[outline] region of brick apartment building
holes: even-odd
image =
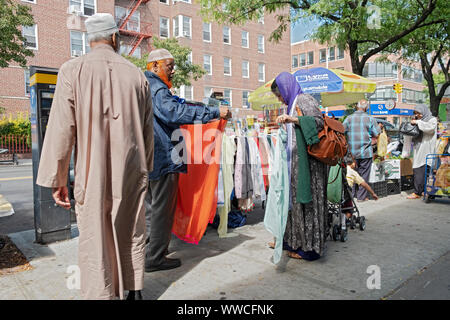
[[[381,117],[395,123],[399,121],[399,115],[378,115],[377,112],[378,107],[385,111],[385,106],[389,100],[395,100],[397,112],[401,112],[406,115],[410,114],[416,104],[421,103],[425,103],[426,98],[424,93],[422,92],[425,87],[422,83],[423,79],[420,62],[414,61],[407,62],[401,61],[400,56],[390,56],[388,58],[392,63],[380,63],[375,61],[379,56],[372,56],[366,64],[363,72],[363,76],[376,82],[377,88],[375,92],[368,97],[373,115],[377,117]],[[295,71],[302,68],[323,67],[328,68],[341,69],[352,72],[351,63],[349,52],[333,46],[321,45],[319,43],[309,40],[303,41],[291,44],[291,70]],[[401,83],[404,91],[400,94],[395,93],[393,89],[393,83]],[[329,107],[328,111],[343,110],[345,106]]]
[[[180,96],[190,100],[201,101],[212,92],[221,92],[234,108],[241,108],[243,116],[248,109],[248,94],[281,72],[290,70],[291,58],[290,33],[286,32],[282,41],[278,44],[270,44],[268,38],[277,25],[275,14],[261,16],[260,21],[250,22],[242,26],[230,26],[203,22],[199,12],[200,7],[191,0],[142,0],[138,7],[139,1],[122,0],[16,0],[30,6],[36,23],[33,27],[23,28],[23,33],[27,40],[27,46],[33,49],[35,56],[28,59],[28,65],[58,68],[66,61],[89,52],[89,48],[84,23],[87,17],[97,12],[108,12],[115,16],[119,27],[131,12],[132,14],[121,30],[121,53],[139,57],[152,49],[152,37],[176,37],[182,45],[192,48],[190,58],[193,63],[203,66],[207,73],[202,79],[192,83],[191,87],[183,86],[177,90]],[[29,111],[29,71],[13,64],[6,68],[0,70],[0,105],[10,112]]]

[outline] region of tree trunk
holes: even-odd
[[[359,60],[358,47],[357,43],[353,41],[348,42],[350,57],[351,58],[352,72],[358,75],[362,76],[364,65],[361,64]]]
[[[437,96],[436,95],[432,97],[430,94],[430,110],[433,116],[436,117],[438,116],[439,112],[439,107],[441,99]]]

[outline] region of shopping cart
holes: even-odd
[[[425,178],[424,195],[423,200],[427,203],[436,198],[446,198],[450,197],[450,154],[428,154],[426,157]]]

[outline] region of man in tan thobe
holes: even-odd
[[[153,167],[153,116],[151,95],[149,85],[144,75],[138,68],[116,53],[119,48],[118,28],[111,14],[98,13],[85,21],[92,52],[64,63],[59,71],[57,84],[44,142],[38,175],[37,184],[46,187],[53,188],[53,197],[58,205],[70,209],[67,186],[68,170],[72,149],[75,143],[75,179],[74,188],[75,206],[79,231],[79,265],[81,273],[81,296],[86,299],[113,299],[118,296],[123,299],[125,289],[130,291],[128,297],[133,296],[143,288],[145,249],[145,215],[144,202],[148,181],[148,173]]]

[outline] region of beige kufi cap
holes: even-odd
[[[174,58],[170,52],[166,49],[157,49],[152,51],[151,51],[148,57],[147,62],[153,62],[161,60],[170,59],[174,59]]]
[[[88,35],[94,35],[98,33],[107,34],[113,34],[119,31],[114,18],[111,14],[107,13],[98,13],[86,19],[85,24]]]

